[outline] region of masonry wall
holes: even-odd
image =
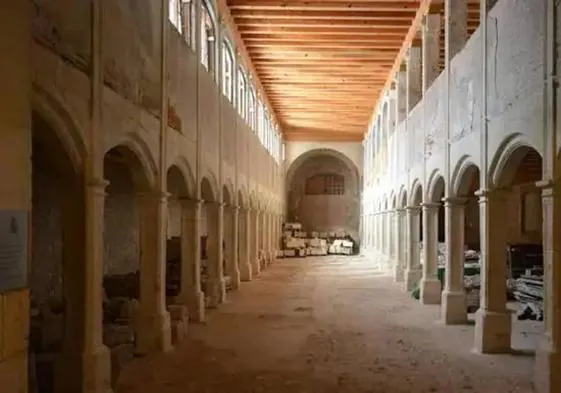
[[[482,169],[481,150],[482,77],[482,28],[477,29],[460,52],[453,58],[450,67],[450,83],[447,87],[444,72],[435,80],[422,99],[409,113],[406,120],[397,126],[386,147],[388,160],[380,165],[370,179],[365,180],[366,211],[383,210],[382,206],[389,206],[393,196],[404,192],[410,199],[415,184],[421,184],[425,199],[430,192],[431,182],[440,176],[444,177],[451,194],[455,193],[464,165],[471,162],[487,175],[490,187],[494,186],[500,177],[510,149],[519,144],[526,145],[543,154],[544,90],[544,47],[534,43],[544,41],[544,4],[519,0],[499,0],[490,12],[488,20],[487,54],[487,100],[488,116],[487,167]],[[508,210],[509,242],[533,242],[540,239],[540,230],[523,231],[521,201],[523,193],[516,187],[510,195]],[[471,227],[466,229],[466,237],[475,241],[478,237],[478,227],[476,217],[478,210],[474,204],[470,203],[466,219],[470,218]],[[446,178],[445,168],[447,129],[450,133],[450,176]],[[450,117],[446,125],[447,95],[449,99]],[[540,208],[536,206],[529,210]]]

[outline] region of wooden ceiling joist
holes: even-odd
[[[396,59],[403,53],[403,42],[411,39],[411,26],[416,24],[418,30],[419,13],[428,9],[426,0],[407,1],[389,0],[221,0],[227,2],[233,20],[270,103],[273,107],[288,140],[360,140],[368,123],[374,102],[383,91],[394,71]]]

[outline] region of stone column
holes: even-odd
[[[421,62],[422,54],[421,48],[418,43],[414,43],[414,46],[411,46],[408,51],[407,66],[407,79],[406,77],[407,85],[407,112],[410,112],[422,98],[422,66]]]
[[[468,18],[468,2],[465,0],[445,0],[445,16],[444,20],[445,28],[445,48],[447,63],[464,47],[467,40],[468,34],[467,24]]]
[[[402,63],[396,76],[396,85],[397,93],[396,97],[397,103],[396,107],[397,109],[397,126],[406,119],[408,110],[407,105],[407,77],[406,64]]]
[[[438,267],[437,263],[438,233],[438,213],[440,205],[431,203],[423,203],[423,245],[424,253],[423,276],[421,280],[420,291],[420,301],[424,304],[440,304],[441,298],[441,283],[438,279],[437,272]]]
[[[0,80],[2,87],[0,91],[0,169],[2,177],[2,183],[0,195],[0,208],[19,215],[26,225],[19,237],[25,249],[19,250],[23,253],[22,257],[29,262],[31,255],[25,253],[31,242],[30,232],[31,228],[30,216],[31,198],[32,155],[31,96],[33,73],[31,48],[33,40],[32,36],[33,4],[27,1],[3,2],[0,14],[0,46],[5,54],[0,62]],[[27,361],[28,357],[29,293],[27,279],[17,290],[5,291],[0,292],[0,330],[7,339],[0,341],[0,388],[3,393],[19,393],[28,391]]]
[[[422,89],[424,95],[428,89],[440,73],[439,65],[440,59],[440,42],[441,18],[439,13],[430,13],[426,15],[425,14],[422,35],[422,59],[423,63],[422,68]]]
[[[187,306],[190,321],[201,322],[205,322],[205,297],[201,289],[201,215],[203,202],[200,200],[181,199],[181,205],[182,209],[181,232],[181,290],[178,300],[181,305]]]
[[[254,275],[260,274],[261,268],[259,260],[260,236],[259,211],[256,209],[251,211],[252,218],[251,239],[252,243],[250,256],[251,258],[250,260],[252,264],[252,271]]]
[[[153,192],[139,195],[140,219],[139,231],[140,235],[140,303],[136,325],[136,349],[138,354],[147,354],[160,351],[167,351],[172,348],[171,341],[170,318],[166,308],[165,284],[166,252],[166,240],[167,194],[159,192]]]
[[[403,224],[405,216],[405,210],[400,208],[396,209],[395,216],[395,252],[394,250],[395,258],[394,280],[396,283],[400,283],[404,281],[405,260],[404,259],[405,241],[405,237],[403,233]]]
[[[467,301],[463,283],[464,269],[464,253],[465,243],[464,234],[465,206],[466,200],[463,198],[447,198],[445,201],[445,231],[447,249],[446,250],[445,287],[442,293],[442,319],[445,324],[463,324],[467,323]]]
[[[475,338],[475,350],[481,353],[506,353],[511,351],[511,315],[506,308],[506,278],[507,274],[506,259],[507,234],[504,219],[507,215],[507,203],[508,191],[501,189],[493,190],[479,190],[476,194],[479,198],[480,214],[481,258],[481,284],[480,307],[476,313]]]
[[[241,281],[252,281],[252,267],[250,261],[250,245],[251,233],[250,235],[251,228],[250,224],[251,218],[249,209],[244,208],[239,215],[239,252],[238,256],[239,260],[240,277]]]
[[[545,331],[540,339],[536,353],[534,380],[534,386],[537,393],[552,393],[561,391],[561,355],[560,351],[561,343],[561,253],[558,240],[561,236],[559,224],[561,218],[561,193],[558,185],[551,182],[541,182],[537,184],[542,190],[543,238],[544,268],[544,317]]]
[[[235,290],[239,289],[240,283],[240,273],[238,256],[239,238],[238,226],[239,216],[239,209],[236,205],[230,208],[231,222],[230,228],[231,244],[228,257],[229,269],[229,274],[231,282],[232,289]]]
[[[223,247],[224,225],[224,207],[222,203],[213,202],[215,203],[207,203],[208,227],[207,249],[208,261],[208,271],[209,275],[207,284],[209,300],[209,306],[215,308],[224,302],[226,298],[226,291],[224,277],[224,262]]]
[[[408,206],[406,209],[406,236],[408,239],[408,248],[405,273],[405,289],[409,292],[413,290],[419,282],[422,276],[420,261],[420,206]]]

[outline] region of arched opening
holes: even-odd
[[[249,242],[250,244],[249,251],[248,253],[253,275],[257,275],[261,272],[261,267],[259,257],[259,251],[261,246],[260,239],[260,214],[259,203],[256,195],[253,192],[250,197],[250,211],[249,215],[250,223],[250,230],[249,234],[250,238]]]
[[[78,387],[82,377],[78,367],[73,367],[69,362],[75,345],[80,342],[81,327],[84,321],[82,277],[80,275],[80,269],[83,262],[84,240],[83,234],[84,224],[84,200],[82,174],[77,171],[57,133],[39,113],[32,113],[32,194],[31,261],[29,269],[30,302],[29,363],[30,367],[29,386],[39,393],[52,392],[64,385]],[[66,367],[69,375],[61,371]]]
[[[405,272],[405,289],[413,292],[414,297],[419,298],[418,285],[422,275],[421,268],[421,257],[420,255],[422,246],[423,226],[423,214],[421,206],[423,197],[423,192],[421,184],[415,182],[412,190],[410,202],[406,212],[407,228],[406,232],[409,237],[409,249]]]
[[[252,267],[250,261],[250,252],[251,228],[250,223],[251,219],[249,201],[244,193],[240,190],[238,193],[239,214],[238,219],[238,262],[240,274],[240,281],[250,281],[252,278]]]
[[[184,176],[180,169],[176,166],[171,166],[167,172],[167,192],[169,193],[168,200],[168,214],[166,240],[166,301],[167,305],[175,303],[175,298],[181,295],[182,287],[182,253],[185,252],[182,246],[182,241],[187,241],[192,242],[192,239],[183,239],[184,231],[188,230],[185,225],[184,221],[188,219],[186,210],[191,209],[190,193]]]
[[[217,50],[216,41],[216,19],[211,4],[205,0],[201,2],[201,58],[201,63],[215,79],[217,73],[216,64],[216,54]]]
[[[195,238],[194,233],[197,229],[193,220],[197,206],[196,202],[190,198],[191,194],[186,177],[178,166],[173,165],[168,168],[166,181],[168,196],[168,216],[166,234],[166,304],[170,312],[171,322],[172,343],[175,345],[183,341],[186,335],[188,322],[189,308],[195,320],[201,320],[201,311],[198,304],[193,305],[193,299],[197,298],[200,289],[198,285],[198,278],[193,277],[199,266],[194,261]]]
[[[534,348],[512,336],[510,313],[507,309],[518,308],[518,305],[506,302],[518,288],[516,280],[524,280],[523,275],[543,275],[542,220],[541,194],[535,183],[542,179],[542,157],[536,150],[528,146],[519,146],[508,155],[504,160],[500,160],[496,173],[492,177],[497,188],[491,191],[484,199],[486,216],[480,218],[484,221],[486,233],[480,234],[490,240],[486,242],[487,249],[482,253],[484,273],[488,278],[488,285],[483,289],[482,304],[476,320],[476,327],[485,332],[485,323],[493,323],[500,333],[492,336],[483,334],[479,343],[476,339],[476,348],[483,352],[497,352],[508,351],[513,347],[526,350]],[[522,310],[522,318],[542,318],[540,310]],[[487,310],[495,315],[503,315],[500,325],[495,321],[490,322]]]
[[[444,196],[445,187],[444,178],[437,174],[429,183],[429,187],[426,203],[423,204],[423,234],[421,262],[423,267],[423,277],[420,290],[420,299],[423,304],[440,304],[441,300],[441,294],[446,255],[444,206],[442,200]]]
[[[439,267],[439,277],[445,286],[442,296],[442,317],[445,324],[452,325],[465,324],[468,320],[468,313],[474,312],[479,306],[480,270],[479,255],[480,251],[479,202],[475,193],[479,188],[479,168],[468,161],[462,161],[457,174],[453,176],[453,183],[451,189],[451,194],[445,201],[445,224],[447,228],[445,254],[445,267]]]
[[[358,244],[360,218],[360,192],[358,172],[350,160],[340,153],[326,149],[320,149],[308,152],[301,156],[291,165],[286,175],[288,203],[287,210],[288,221],[301,223],[304,231],[331,234],[341,237],[349,236]]]
[[[234,203],[233,195],[228,187],[223,186],[222,197],[223,195],[224,213],[224,220],[223,261],[224,259],[223,267],[226,290],[234,290],[239,288],[240,280],[240,276],[238,264],[238,230],[237,226],[238,216],[238,211]]]
[[[116,383],[123,365],[132,359],[137,349],[140,324],[138,320],[142,302],[149,301],[148,297],[156,296],[156,294],[146,294],[146,299],[142,294],[142,278],[141,266],[143,266],[141,259],[149,257],[142,252],[144,239],[148,233],[148,228],[142,224],[144,214],[148,212],[147,205],[154,196],[150,191],[149,176],[146,172],[139,157],[128,146],[120,145],[108,151],[104,157],[104,176],[107,182],[104,212],[104,246],[103,269],[104,274],[103,285],[104,292],[103,305],[103,341],[112,353],[111,371],[113,384]],[[151,265],[158,262],[151,260]]]
[[[218,192],[210,179],[204,176],[200,185],[203,202],[201,232],[201,284],[205,299],[205,303],[207,307],[216,307],[225,300],[225,292],[223,250],[223,207],[218,198]]]

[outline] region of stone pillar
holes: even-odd
[[[414,43],[415,46],[411,46],[408,51],[407,66],[407,79],[406,77],[407,85],[407,112],[410,112],[422,98],[422,66],[421,62],[422,54],[421,48],[418,43]]]
[[[228,260],[229,275],[230,277],[232,289],[235,290],[239,289],[240,283],[240,273],[238,256],[239,238],[238,224],[239,216],[239,209],[236,205],[230,208],[230,217],[231,221],[229,230],[230,232],[229,236],[231,236],[231,243],[229,251]]]
[[[0,62],[0,79],[2,86],[0,93],[0,165],[2,177],[2,184],[0,194],[0,208],[20,214],[30,230],[31,182],[32,131],[31,116],[32,60],[31,56],[33,7],[31,2],[24,1],[4,2],[0,12],[0,46],[5,54]],[[3,393],[16,393],[27,392],[28,378],[27,374],[29,310],[29,292],[26,281],[18,290],[0,292],[0,332],[11,340],[0,340],[0,384]],[[22,233],[23,247],[28,247],[31,240],[27,233]],[[31,254],[23,254],[23,258],[30,260]]]
[[[396,87],[397,93],[396,97],[397,103],[396,102],[397,114],[397,126],[406,119],[407,115],[407,77],[406,66],[402,63],[396,76]]]
[[[448,325],[455,324],[463,324],[467,323],[467,301],[463,283],[464,269],[464,253],[465,243],[464,236],[465,204],[466,200],[463,198],[447,198],[445,201],[445,232],[447,249],[446,250],[445,285],[442,295],[442,307],[441,309],[443,322]]]
[[[389,266],[390,270],[392,273],[395,271],[395,267],[397,263],[396,258],[395,251],[396,229],[397,225],[396,220],[396,213],[395,209],[388,212],[388,244]]]
[[[437,272],[438,267],[437,263],[438,233],[438,213],[440,205],[431,203],[423,203],[423,246],[424,252],[423,275],[420,287],[420,301],[424,304],[440,304],[441,298],[441,283],[438,279]]]
[[[224,219],[224,207],[222,203],[213,202],[215,203],[207,203],[208,229],[207,247],[208,263],[208,273],[207,294],[209,298],[209,306],[215,308],[224,302],[226,298],[226,291],[224,277],[224,257],[223,253]]]
[[[251,211],[252,218],[251,239],[252,243],[251,247],[250,260],[252,264],[252,271],[254,275],[260,274],[261,268],[259,260],[260,238],[259,212],[257,209],[256,209]]]
[[[440,59],[440,42],[441,18],[439,13],[430,13],[426,15],[425,14],[422,35],[422,90],[424,95],[428,89],[440,73],[439,65]]]
[[[506,308],[506,280],[507,274],[506,257],[507,234],[504,219],[507,215],[507,203],[508,191],[500,188],[495,190],[480,190],[475,194],[479,197],[480,217],[481,257],[481,284],[480,307],[476,313],[475,338],[475,350],[481,353],[506,353],[511,351],[511,315]]]
[[[405,288],[408,292],[413,290],[419,282],[422,276],[420,261],[420,206],[408,206],[406,209],[406,235],[408,239],[408,248],[405,275]]]
[[[200,200],[181,199],[182,212],[181,231],[181,290],[178,300],[181,305],[187,306],[190,321],[201,322],[205,322],[205,297],[201,289],[201,215],[203,202]]]
[[[241,281],[252,281],[252,267],[250,261],[250,245],[251,233],[250,235],[251,228],[250,224],[251,218],[249,209],[242,209],[239,215],[239,220],[238,224],[239,228],[239,254],[238,252],[240,276]]]
[[[166,240],[167,194],[159,192],[144,193],[139,196],[140,208],[140,223],[139,227],[140,237],[140,304],[136,326],[136,349],[138,354],[148,354],[160,351],[169,351],[172,347],[171,342],[170,317],[166,307],[165,285],[166,251]]]
[[[444,20],[445,28],[445,48],[447,63],[464,47],[467,40],[468,34],[467,24],[468,20],[468,2],[465,0],[445,0],[445,16]]]
[[[561,391],[561,355],[560,351],[561,343],[561,253],[558,240],[561,236],[559,224],[561,217],[561,193],[558,185],[551,182],[542,182],[537,185],[542,189],[543,239],[544,267],[544,318],[545,330],[540,340],[536,353],[534,380],[534,386],[537,393],[553,393]]]
[[[395,252],[394,250],[395,258],[394,280],[396,283],[400,283],[404,281],[405,259],[404,260],[405,241],[405,237],[403,233],[405,213],[404,209],[398,208],[395,212],[395,248]]]
[[[84,302],[81,306],[86,310],[84,322],[83,353],[81,353],[83,378],[82,387],[86,393],[111,392],[111,360],[109,350],[103,343],[103,311],[102,307],[103,271],[103,236],[105,193],[106,181],[98,179],[87,182],[85,190],[85,202],[86,206],[85,225],[85,269],[83,278]]]

